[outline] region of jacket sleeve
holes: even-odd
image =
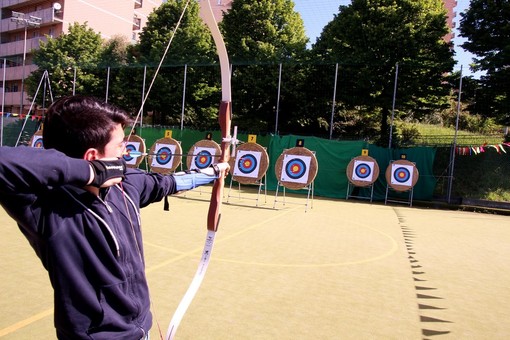
[[[90,178],[90,168],[88,162],[84,160],[71,158],[62,153],[55,150],[50,150],[21,146],[23,147],[0,147],[0,194],[37,194],[43,192],[48,189],[68,184],[80,186],[86,185]]]

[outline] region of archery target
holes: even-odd
[[[208,167],[213,164],[218,162],[221,151],[220,146],[215,142],[211,140],[201,140],[194,144],[190,149],[188,153],[187,162],[187,168],[190,170],[198,169],[199,170],[204,169]]]
[[[354,164],[354,167],[352,177],[353,180],[363,181],[367,182],[371,182],[373,177],[373,173],[374,163],[372,162],[360,161],[356,160]]]
[[[346,170],[346,174],[349,181],[356,186],[364,187],[373,184],[377,179],[379,175],[379,167],[375,159],[366,155],[364,155],[353,158],[348,165]]]
[[[214,163],[215,150],[214,148],[198,147],[196,147],[194,153],[195,153],[193,156],[191,169],[200,169],[198,170],[204,169],[210,166]]]
[[[130,154],[131,152],[136,151],[136,153],[139,149],[140,145],[140,143],[136,142],[127,142],[126,145],[125,149],[126,153],[123,157],[127,164],[134,165],[136,162],[136,158],[138,158],[139,157],[131,156]]]
[[[306,183],[308,177],[311,158],[309,156],[285,155],[283,164],[283,168],[282,175],[280,179],[283,181],[298,183]]]
[[[170,145],[160,144],[156,143],[155,151],[152,159],[151,166],[156,166],[166,168],[172,167],[172,156],[176,153],[176,149],[175,145]]]
[[[124,161],[126,162],[127,166],[131,168],[135,168],[139,166],[145,157],[143,153],[145,153],[145,143],[141,137],[133,135],[128,138],[130,139],[125,141],[125,153],[123,156]],[[129,152],[135,152],[140,153],[143,155],[137,156],[131,156]]]
[[[34,138],[34,139],[31,146],[35,148],[43,148],[43,141],[42,137],[36,137],[38,138]]]
[[[317,160],[313,152],[304,147],[295,147],[286,150],[280,155],[275,164],[275,174],[279,181],[279,184],[293,190],[297,190],[302,189],[311,183],[312,183],[316,176],[318,171],[318,165]]]
[[[406,191],[411,189],[417,182],[419,175],[418,171],[414,163],[406,160],[398,160],[391,163],[388,167],[386,171],[386,178],[388,185],[397,191]]]
[[[36,148],[42,148],[44,147],[43,143],[42,132],[43,131],[39,130],[31,137],[29,146]]]
[[[412,186],[413,168],[412,166],[406,165],[396,164],[392,164],[392,169],[391,184],[401,185],[408,186]]]
[[[242,184],[257,184],[263,178],[267,171],[269,164],[269,157],[265,148],[258,144],[253,142],[251,142],[242,144],[237,147],[235,158],[230,158],[229,162],[232,174],[232,179]]]
[[[152,146],[149,152],[149,160],[151,171],[156,173],[167,174],[171,173],[180,165],[182,158],[182,149],[179,142],[174,139],[169,137],[165,137],[157,140]]]
[[[235,167],[233,173],[234,176],[242,176],[256,178],[258,177],[258,170],[260,163],[261,156],[261,152],[251,151],[246,151],[238,150],[236,158]]]

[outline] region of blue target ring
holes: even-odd
[[[135,146],[132,144],[127,144],[126,147],[126,152],[123,156],[123,159],[127,162],[129,162],[133,160],[134,158],[130,156],[130,152],[133,151],[137,151]]]
[[[172,155],[173,157],[172,151],[167,147],[163,147],[158,150],[158,151],[156,159],[156,162],[161,165],[167,165],[172,159]]]
[[[210,152],[206,150],[202,150],[196,155],[194,160],[195,166],[199,169],[204,169],[208,167],[212,164],[213,160],[213,158]]]
[[[371,174],[371,169],[369,165],[367,164],[358,164],[358,166],[354,169],[355,173],[358,178],[364,179],[368,178]]]
[[[299,159],[291,159],[287,164],[285,168],[285,172],[288,177],[293,180],[295,180],[301,178],[306,172],[306,165],[303,160]]]
[[[246,154],[241,157],[238,162],[238,170],[244,174],[248,174],[251,173],[255,170],[256,170],[258,165],[256,157],[250,154]]]
[[[400,183],[404,183],[408,181],[411,177],[411,175],[408,169],[407,168],[399,167],[400,168],[396,168],[393,175],[394,180]]]
[[[38,148],[43,148],[43,139],[41,138],[39,138],[35,140],[33,144],[33,147]]]

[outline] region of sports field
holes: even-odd
[[[365,201],[315,199],[305,213],[306,197],[287,196],[286,205],[280,203],[273,209],[274,193],[268,194],[266,204],[263,195],[257,208],[254,192],[242,192],[240,199],[236,193],[222,209],[223,213],[209,268],[203,283],[177,331],[177,339],[509,339],[510,333],[510,230],[508,216],[418,208],[397,204],[387,205]],[[206,235],[206,218],[210,188],[188,192],[185,197],[170,197],[170,212],[164,212],[162,202],[142,210],[147,270],[155,317],[164,335],[172,315],[195,273]],[[55,339],[52,312],[52,292],[46,272],[13,221],[0,209],[1,236],[0,241],[0,259],[2,278],[0,282],[0,339]],[[151,331],[151,339],[160,339],[156,322]]]

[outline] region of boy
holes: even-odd
[[[54,291],[54,320],[58,339],[148,339],[148,332],[152,324],[148,287],[146,282],[139,209],[177,192],[211,182],[228,169],[228,163],[220,163],[199,173],[179,174],[165,176],[134,169],[127,169],[121,157],[124,151],[124,129],[129,123],[129,115],[114,106],[96,99],[82,96],[71,96],[60,99],[51,105],[46,115],[43,133],[44,149],[24,147],[13,148],[7,147],[0,148],[0,203],[12,218],[16,221],[48,272]]]

